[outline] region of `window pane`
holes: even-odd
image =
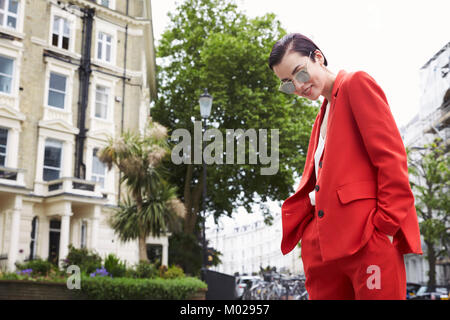
[[[112,45],[108,44],[106,46],[106,56],[105,60],[109,62],[111,61],[111,46]]]
[[[53,73],[51,73],[50,78],[50,88],[56,90],[65,92],[66,84],[66,77]]]
[[[0,166],[5,166],[5,156],[4,155],[0,155]]]
[[[62,143],[56,142],[47,141],[46,143],[44,159],[44,166],[48,166],[56,168],[60,168],[61,162]]]
[[[69,38],[67,37],[63,37],[62,40],[62,48],[68,50],[69,48]]]
[[[7,22],[7,26],[12,28],[16,28],[16,18],[14,17],[8,16]]]
[[[109,7],[109,5],[110,1],[108,0],[102,0],[101,3],[101,5],[108,7]]]
[[[9,0],[9,12],[17,14],[18,10],[18,1],[16,0]]]
[[[48,105],[51,106],[59,108],[64,109],[64,106],[65,94],[59,92],[51,91],[50,89],[49,94],[49,98]]]
[[[55,180],[59,179],[60,175],[60,170],[52,169],[50,169],[44,168],[44,172],[43,177],[44,181],[48,181]]]
[[[53,33],[55,34],[59,34],[59,27],[61,19],[60,17],[56,16],[54,18],[53,29]]]
[[[11,78],[6,76],[1,76],[0,74],[0,91],[6,93],[11,93]]]
[[[0,13],[0,25],[3,25],[4,18],[4,14],[2,13]]]
[[[95,173],[97,175],[102,175],[102,177],[105,173],[105,164],[101,162],[97,156],[96,157],[95,153],[94,151],[93,162],[93,173]]]
[[[2,56],[0,56],[0,73],[3,74],[8,75],[12,75],[13,71],[13,60]]]
[[[8,130],[4,128],[0,128],[0,147],[6,147],[7,144]]]
[[[100,103],[96,103],[96,109],[95,116],[99,118],[106,119],[107,119],[107,112],[106,107],[105,105]]]
[[[64,21],[64,26],[63,35],[67,37],[70,37],[70,24],[67,19],[62,19],[63,23]]]
[[[102,43],[100,40],[98,43],[98,50],[97,59],[102,59]]]
[[[5,7],[5,0],[0,0],[0,9],[3,9],[4,11]]]
[[[58,40],[59,38],[57,34],[52,34],[52,45],[54,46],[58,46]]]

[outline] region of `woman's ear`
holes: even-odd
[[[319,63],[319,65],[324,66],[325,60],[324,62],[324,57],[320,50],[319,51],[318,49],[314,52],[316,61],[320,62]]]

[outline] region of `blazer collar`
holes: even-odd
[[[335,98],[337,97],[340,86],[341,86],[345,76],[348,73],[344,70],[340,70],[338,73],[334,82],[332,90],[331,103],[333,103]],[[325,97],[324,102],[322,105],[322,109],[324,109],[324,106],[326,106],[328,102],[326,98]]]

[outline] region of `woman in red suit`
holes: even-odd
[[[335,74],[327,68],[327,60],[319,48],[308,38],[299,33],[286,35],[274,45],[269,58],[269,66],[281,81],[279,90],[288,94],[295,94],[311,100],[324,99],[313,126],[305,164],[299,187],[282,205],[283,236],[281,246],[283,254],[289,253],[301,240],[302,248],[301,252],[306,278],[306,286],[310,299],[406,299],[406,277],[403,255],[409,253],[422,254],[418,221],[408,175],[406,151],[386,98],[384,92],[370,75],[363,71],[349,72],[342,70]]]

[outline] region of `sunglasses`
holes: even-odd
[[[297,82],[302,83],[304,83],[310,80],[310,76],[308,72],[307,71],[308,65],[310,58],[311,54],[311,50],[308,57],[308,60],[306,66],[302,68],[298,71],[295,73],[294,78]],[[279,87],[279,91],[280,91],[287,94],[292,94],[294,93],[296,89],[294,84],[292,80],[285,80],[287,81],[282,81]]]

